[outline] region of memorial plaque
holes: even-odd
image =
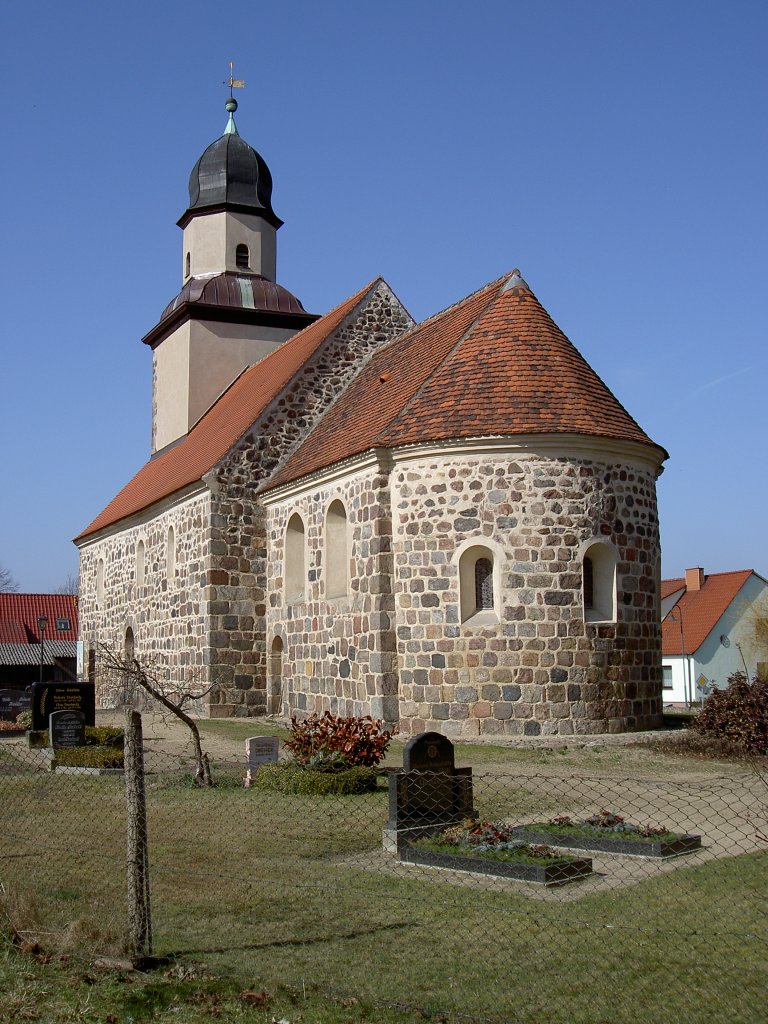
[[[50,713],[58,711],[79,711],[85,715],[85,725],[95,726],[95,683],[35,683],[32,687],[32,698],[33,730],[48,730]]]
[[[80,711],[64,711],[53,711],[49,717],[49,732],[50,746],[54,748],[67,748],[83,746],[85,742],[85,714]]]
[[[273,735],[265,737],[251,737],[245,740],[248,771],[247,779],[251,778],[261,765],[277,762],[279,751],[279,739]]]

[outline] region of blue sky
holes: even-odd
[[[240,134],[266,157],[274,178],[273,208],[286,221],[278,237],[278,277],[312,312],[323,312],[381,273],[419,320],[518,265],[545,307],[650,435],[672,455],[659,483],[664,575],[701,563],[708,572],[751,567],[766,575],[765,510],[768,500],[766,444],[766,131],[768,7],[760,2],[540,2],[533,4],[439,0],[216,4],[171,0],[64,4],[32,1],[5,10],[1,43],[2,347],[0,559],[26,591],[55,589],[78,564],[72,541],[149,455],[151,356],[140,340],[181,285],[181,233],[174,223],[186,207],[188,173],[201,151],[223,131],[228,60],[246,83],[237,117]]]

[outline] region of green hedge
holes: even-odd
[[[287,794],[324,796],[329,795],[348,795],[368,792],[376,788],[378,773],[375,768],[357,766],[333,772],[325,772],[299,766],[291,762],[281,762],[261,766],[252,778],[252,787],[264,790],[272,790]]]
[[[67,749],[63,748],[57,748],[55,758],[55,765],[59,766],[113,769],[122,769],[124,762],[122,749],[118,749],[114,746],[86,745],[88,746]]]

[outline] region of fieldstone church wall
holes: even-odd
[[[279,698],[282,713],[303,715],[328,710],[344,716],[372,715],[392,723],[399,719],[397,663],[392,576],[391,518],[388,474],[376,467],[296,498],[282,501],[269,508],[268,567],[269,608],[267,630],[273,665],[271,684]],[[342,503],[347,519],[348,582],[345,596],[328,597],[327,513],[333,501]],[[285,566],[286,532],[291,515],[301,515],[306,537],[306,589],[301,598],[293,601],[287,593]]]
[[[85,545],[81,549],[79,614],[86,658],[93,670],[93,658],[87,655],[90,650],[98,653],[98,644],[107,644],[119,657],[124,654],[127,633],[132,631],[135,653],[164,680],[183,677],[203,689],[209,684],[208,613],[207,567],[210,555],[209,528],[210,496],[206,490],[130,526]],[[102,706],[110,706],[116,695],[101,688],[96,695]],[[173,530],[173,572],[169,576],[169,530]],[[143,583],[138,558],[140,542],[144,547]]]
[[[436,457],[399,464],[394,471],[393,494],[396,617],[400,671],[400,731],[407,734],[433,729],[449,735],[591,734],[659,726],[661,710],[660,628],[657,601],[657,576],[660,556],[654,471],[640,464],[593,459],[499,454]],[[500,561],[500,600],[495,622],[462,622],[459,565],[460,553],[475,544],[487,545]],[[599,624],[585,621],[583,593],[583,553],[592,540],[608,541],[616,548],[617,620]]]

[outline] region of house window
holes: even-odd
[[[239,244],[236,248],[235,259],[237,269],[249,269],[249,252],[248,247],[244,244]]]
[[[169,583],[173,580],[176,570],[176,546],[174,529],[171,525],[167,532],[166,557],[166,573]]]
[[[497,557],[491,549],[484,545],[473,545],[462,552],[459,561],[460,609],[462,622],[492,623],[498,621],[498,588]]]
[[[331,503],[328,512],[326,522],[326,597],[333,598],[346,596],[348,592],[349,580],[347,544],[347,515],[343,504],[340,500],[336,500]]]
[[[67,618],[56,618],[56,629],[62,631],[69,631],[71,628],[71,620]]]
[[[662,668],[662,685],[665,690],[673,688],[673,670],[672,666],[664,665]]]
[[[136,582],[138,586],[143,586],[145,582],[145,546],[143,540],[140,540],[137,546],[136,561]]]
[[[303,520],[299,514],[295,513],[290,517],[286,531],[285,546],[285,590],[286,598],[289,603],[297,603],[304,600],[305,596],[305,530]]]
[[[586,622],[611,622],[616,620],[616,550],[610,543],[600,541],[590,545],[584,553],[582,563],[582,582],[584,617]]]

